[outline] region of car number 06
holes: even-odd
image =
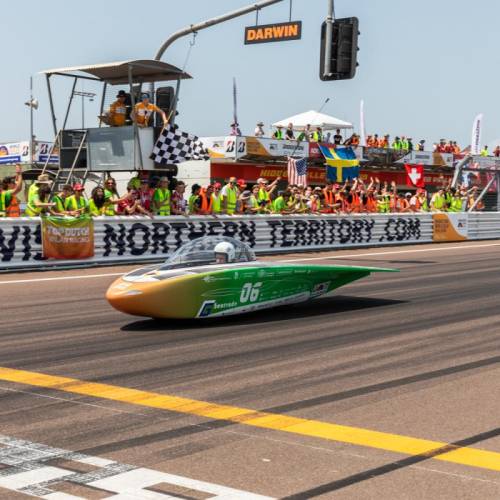
[[[254,302],[258,300],[260,293],[261,285],[262,287],[262,281],[254,284],[250,283],[244,284],[241,292],[240,299],[240,303],[245,303],[249,301]]]

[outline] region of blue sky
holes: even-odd
[[[251,14],[199,33],[187,69],[195,78],[182,84],[178,122],[181,127],[199,135],[225,135],[232,117],[232,78],[236,76],[239,93],[239,119],[244,133],[251,133],[257,121],[262,120],[267,124],[306,110],[319,108],[327,96],[332,100],[323,111],[359,125],[359,100],[364,98],[367,131],[407,135],[432,142],[444,137],[458,140],[461,145],[469,144],[473,117],[484,111],[483,143],[500,137],[498,86],[500,62],[497,37],[500,2],[478,0],[472,4],[463,0],[336,0],[336,17],[359,16],[361,34],[358,72],[355,79],[338,82],[322,82],[318,79],[320,26],[326,14],[327,0],[293,0],[293,19],[303,21],[303,37],[301,41],[245,46],[243,42],[244,27],[255,23],[255,15]],[[87,0],[81,3],[62,0],[19,0],[2,3],[0,42],[2,56],[0,142],[29,138],[29,112],[23,104],[29,95],[29,75],[35,75],[35,95],[41,102],[35,117],[35,133],[41,139],[52,139],[45,81],[37,72],[50,68],[137,58],[152,58],[165,38],[179,28],[251,3],[253,0],[151,0],[140,4],[131,0]],[[260,24],[288,20],[288,0],[260,12]],[[176,41],[163,58],[181,67],[186,57],[189,38]],[[69,92],[68,82],[60,82],[54,90],[58,110],[61,114]],[[86,107],[87,126],[96,124],[97,100]],[[71,113],[69,126],[81,124],[81,107],[77,104]],[[97,88],[87,83],[84,90],[92,91]]]

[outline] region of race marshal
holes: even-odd
[[[245,28],[245,44],[251,44],[273,42],[293,40],[301,39],[302,27],[302,21],[293,21],[295,22],[278,23],[274,24],[251,26]]]

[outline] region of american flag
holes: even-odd
[[[307,158],[297,159],[290,157],[288,159],[288,180],[289,184],[300,185],[307,186]]]

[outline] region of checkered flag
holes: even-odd
[[[189,160],[208,160],[209,156],[208,152],[198,137],[182,131],[171,125],[166,125],[157,140],[150,157],[155,163],[164,164],[174,164],[183,162]]]

